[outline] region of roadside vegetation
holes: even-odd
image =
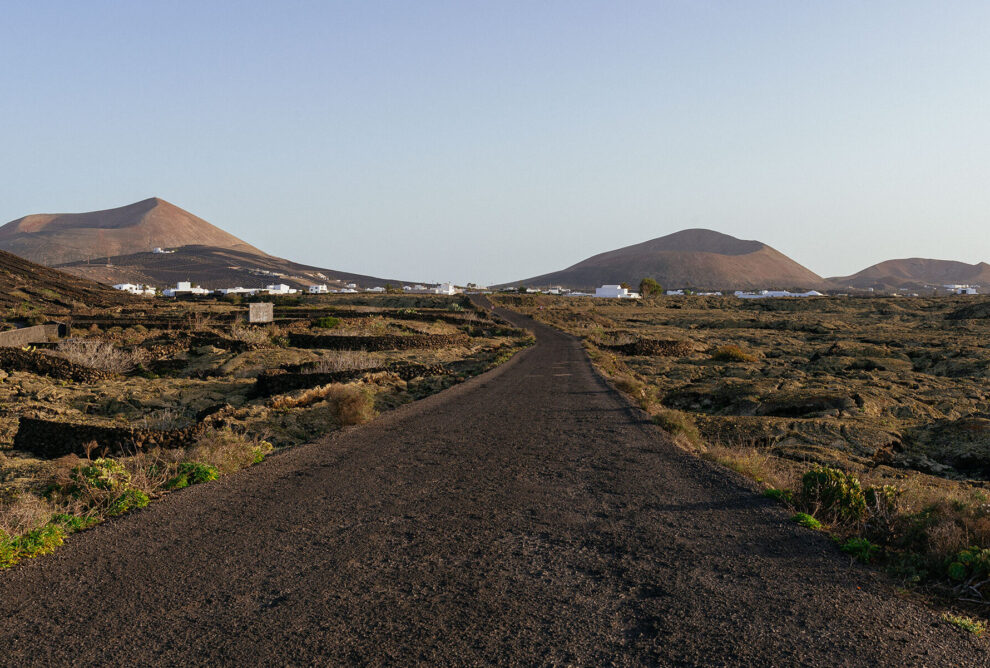
[[[633,301],[500,295],[501,303],[581,337],[593,363],[612,383],[652,417],[679,447],[729,468],[759,483],[765,496],[787,507],[796,524],[827,533],[851,560],[883,569],[905,586],[942,594],[985,617],[990,610],[990,351],[985,345],[990,326],[987,317],[958,320],[956,313],[973,302],[959,299],[843,299],[777,300],[746,303],[730,298],[662,297]]]
[[[18,349],[0,348],[0,518],[0,569],[53,552],[71,534],[147,505],[164,495],[214,480],[262,462],[271,451],[313,441],[330,431],[367,422],[378,414],[435,393],[500,364],[534,341],[527,332],[493,321],[460,298],[390,295],[378,297],[301,297],[276,306],[276,322],[255,326],[244,322],[245,307],[226,301],[157,303],[78,313],[69,339]],[[42,436],[27,437],[24,419],[42,423]],[[95,436],[73,447],[73,435],[89,428]],[[134,435],[121,445],[119,433]]]

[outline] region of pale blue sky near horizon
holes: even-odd
[[[334,269],[411,280],[492,283],[521,279],[566,267],[588,256],[693,226],[766,242],[823,276],[848,274],[885,259],[915,256],[990,262],[990,3],[976,2],[545,1],[453,2],[73,2],[39,1],[0,5],[0,223],[31,213],[96,211],[157,195],[275,255]]]

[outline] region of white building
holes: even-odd
[[[638,293],[630,291],[620,285],[604,285],[596,289],[594,297],[608,298],[635,299],[641,297]]]
[[[457,294],[458,291],[455,286],[451,283],[447,282],[438,285],[432,289],[433,294],[450,295]]]
[[[359,292],[355,289],[351,288],[344,288],[340,290],[339,289],[339,293],[346,293],[350,294]]]
[[[377,293],[384,293],[386,288],[378,286],[380,287],[376,287],[368,288],[365,290],[366,292]]]
[[[798,298],[824,296],[823,294],[817,291],[813,290],[802,293],[795,293],[784,290],[762,290],[757,292],[749,292],[737,291],[733,294],[738,298],[745,299],[776,298],[781,298],[794,297]]]
[[[224,288],[216,290],[216,293],[221,295],[240,294],[245,294],[252,295],[259,291],[256,289],[251,289],[240,287],[236,287],[234,288]]]
[[[356,289],[358,287],[356,283],[349,283],[344,287],[352,289]]]
[[[309,290],[309,294],[326,294],[329,292],[327,284],[321,284],[319,285],[310,285]]]
[[[167,297],[173,297],[185,295],[202,295],[211,294],[210,290],[200,287],[193,287],[190,281],[177,282],[176,288],[168,288],[163,291],[163,295]]]
[[[684,290],[682,289],[678,289],[676,290],[668,290],[666,291],[666,295],[671,296],[684,296],[685,294]]]
[[[279,295],[294,294],[299,291],[286,284],[273,284],[265,286],[264,291],[272,295]]]
[[[156,247],[151,251],[155,254],[168,254],[175,253],[175,251],[173,250],[166,250],[160,247]]]
[[[155,288],[151,286],[138,284],[123,283],[121,284],[117,284],[113,286],[115,289],[139,296],[154,296],[156,292]]]
[[[978,289],[980,286],[953,284],[948,284],[943,286],[944,288],[957,295],[974,295],[978,294]]]

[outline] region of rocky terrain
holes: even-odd
[[[139,301],[133,305],[107,308],[75,316],[69,338],[24,348],[0,348],[0,566],[9,565],[2,552],[19,533],[41,530],[67,500],[56,502],[46,496],[59,470],[77,470],[87,462],[109,458],[147,481],[140,491],[152,498],[166,491],[163,471],[180,472],[177,466],[208,463],[222,473],[232,457],[249,465],[254,454],[303,443],[439,391],[503,362],[531,341],[527,332],[493,321],[456,297],[362,297],[350,301],[343,296],[303,296],[276,307],[273,324],[246,325],[247,306],[212,300],[189,303]],[[103,517],[92,505],[71,512],[86,519]],[[33,521],[22,521],[24,507],[36,509]],[[160,472],[156,483],[149,471]]]
[[[665,287],[717,290],[734,289],[797,288],[810,289],[824,286],[824,280],[818,275],[762,242],[740,239],[707,229],[689,229],[638,244],[596,255],[563,270],[508,283],[504,286],[550,287],[558,286],[579,290],[589,290],[604,284],[624,282],[634,286],[644,277],[652,277]]]
[[[129,304],[135,301],[132,297],[103,285],[62,272],[44,267],[7,252],[0,250],[0,326],[41,322],[53,315],[63,316],[73,309]]]

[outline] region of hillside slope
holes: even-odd
[[[32,263],[8,252],[0,251],[0,309],[6,310],[5,318],[21,313],[25,315],[38,310],[48,313],[69,311],[80,303],[91,307],[123,304],[135,300],[131,296],[100,284]]]
[[[885,261],[869,267],[853,275],[826,279],[838,289],[849,287],[864,289],[872,288],[881,290],[903,288],[911,289],[950,284],[962,284],[990,286],[990,264],[983,262],[972,264],[956,261],[921,258],[905,258]]]
[[[166,248],[189,245],[203,245],[232,249],[261,256],[265,255],[262,251],[196,216],[159,198],[150,198],[127,206],[99,211],[69,214],[38,214],[25,216],[0,227],[0,248],[37,263],[51,266],[75,261],[108,257],[151,250],[154,246]]]
[[[105,284],[136,283],[165,287],[173,285],[179,281],[191,281],[213,289],[234,287],[259,288],[272,283],[282,283],[304,289],[313,284],[354,282],[363,287],[383,287],[388,283],[398,286],[404,282],[394,279],[385,279],[304,265],[270,255],[260,255],[240,250],[197,245],[178,247],[174,253],[162,254],[143,252],[112,257],[91,261],[79,261],[59,266],[63,271]]]
[[[525,285],[531,287],[556,286],[587,290],[603,284],[628,283],[635,286],[643,277],[652,277],[668,288],[745,289],[766,288],[812,288],[822,286],[825,281],[818,275],[762,242],[740,239],[707,229],[689,229],[645,242],[596,255],[563,270],[513,282],[505,285]]]

